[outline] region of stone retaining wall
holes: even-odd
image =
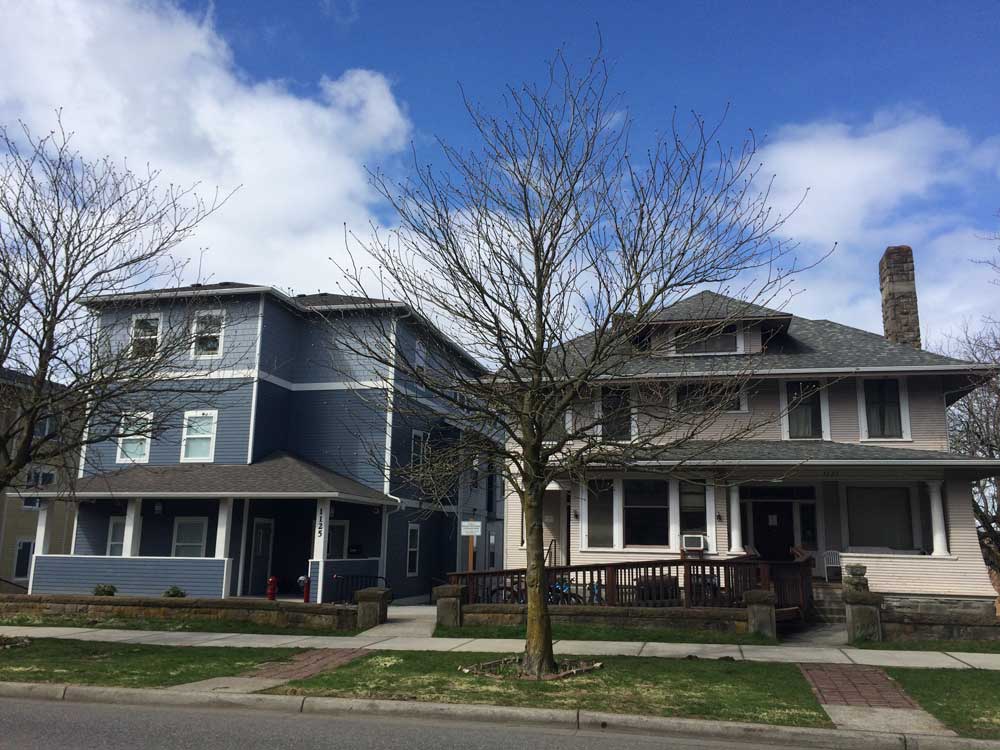
[[[746,633],[748,629],[748,619],[747,610],[742,608],[665,608],[568,605],[550,605],[548,609],[553,624],[598,625],[608,627],[635,628],[687,628],[739,633]],[[461,621],[463,625],[524,625],[526,618],[526,605],[508,604],[474,604],[461,606]]]
[[[996,600],[988,598],[952,598],[886,594],[880,612],[884,640],[912,640],[935,639],[960,640],[1000,640],[1000,619],[997,615]]]
[[[104,597],[78,595],[22,595],[0,594],[0,618],[21,614],[38,616],[51,615],[71,615],[99,619],[113,617],[177,620],[198,619],[228,620],[274,626],[292,626],[326,632],[356,630],[358,626],[358,607],[353,605],[309,604],[298,602],[239,599],[159,598],[114,596]]]

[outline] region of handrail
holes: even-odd
[[[4,578],[0,578],[0,583],[5,584],[24,591],[27,592],[28,588],[24,585]]]
[[[744,607],[743,596],[750,589],[773,590],[778,608],[797,607],[804,613],[812,603],[811,560],[800,562],[771,562],[745,557],[726,559],[680,559],[545,567],[546,597],[550,604],[586,604],[620,606],[683,607]],[[465,603],[525,603],[527,588],[525,567],[449,573],[449,582],[466,586]]]
[[[557,540],[556,538],[551,539],[547,548],[544,560],[546,566],[549,566],[550,564]]]

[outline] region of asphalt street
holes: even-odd
[[[409,750],[482,750],[500,748],[507,750],[596,750],[669,748],[673,750],[719,750],[732,747],[732,743],[634,735],[565,731],[526,726],[459,723],[405,719],[387,719],[373,716],[331,717],[217,709],[183,709],[164,707],[63,703],[0,698],[0,748],[26,750],[57,748],[61,750],[251,750],[263,749],[386,750],[405,747]],[[773,746],[740,744],[741,750],[762,750]]]

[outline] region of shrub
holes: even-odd
[[[93,593],[96,596],[115,596],[117,592],[117,588],[112,584],[99,584],[95,586]]]
[[[182,598],[187,596],[186,592],[182,589],[175,585],[171,585],[163,594],[163,597],[174,598]]]

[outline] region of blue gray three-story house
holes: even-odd
[[[348,599],[352,588],[384,579],[398,601],[421,601],[451,570],[467,568],[469,545],[459,535],[460,520],[480,520],[483,532],[473,547],[473,567],[497,566],[503,546],[497,482],[484,471],[470,471],[452,504],[422,502],[401,475],[401,468],[420,455],[436,414],[424,425],[416,414],[394,415],[393,402],[399,398],[399,368],[380,368],[338,345],[344,326],[371,327],[372,336],[388,333],[391,346],[410,363],[432,348],[453,357],[455,367],[477,368],[478,364],[404,305],[329,294],[289,296],[271,287],[225,282],[93,299],[87,302],[127,357],[156,347],[180,309],[196,334],[177,366],[187,377],[184,387],[150,386],[150,398],[135,400],[110,418],[159,424],[156,433],[100,442],[87,447],[73,491],[42,498],[30,593],[92,593],[97,584],[113,584],[121,595],[160,595],[172,585],[195,597],[263,596],[272,575],[282,597],[301,596],[299,577],[309,576],[312,602]],[[80,505],[70,555],[48,553],[48,507],[68,499]],[[169,401],[171,417],[158,421],[154,409]]]

